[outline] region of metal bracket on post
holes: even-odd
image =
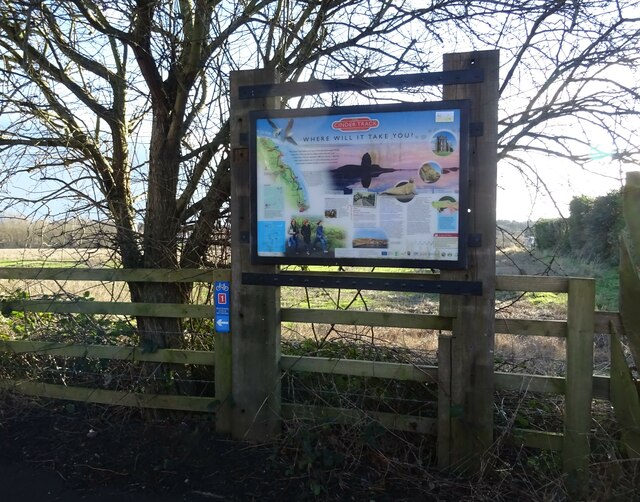
[[[472,137],[482,137],[484,134],[484,126],[483,122],[473,122],[469,124],[469,136]]]
[[[482,246],[482,234],[477,233],[473,233],[468,235],[468,244],[467,242],[468,247],[473,248],[478,248]]]
[[[478,281],[432,280],[388,278],[370,277],[372,278],[350,276],[346,275],[341,277],[337,275],[281,273],[275,274],[251,273],[242,273],[242,283],[249,285],[274,286],[312,287],[325,288],[394,291],[429,293],[469,296],[482,296],[482,283]]]

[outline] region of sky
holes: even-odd
[[[620,188],[624,181],[625,171],[640,170],[640,166],[630,166],[621,173],[619,164],[607,157],[595,160],[587,164],[586,169],[555,158],[542,157],[534,161],[542,179],[553,196],[553,201],[542,189],[538,191],[510,166],[498,165],[497,209],[497,220],[529,221],[534,222],[541,218],[569,217],[569,204],[572,198],[580,196],[598,197]]]

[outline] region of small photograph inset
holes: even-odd
[[[449,196],[443,196],[437,201],[433,201],[432,205],[439,213],[447,215],[457,213],[459,210],[459,204],[457,200],[453,197]]]
[[[457,141],[454,135],[449,131],[443,131],[436,132],[432,138],[431,143],[433,153],[439,156],[449,156],[456,150],[457,146]]]
[[[352,242],[352,248],[363,248],[384,249],[388,248],[388,238],[384,230],[377,228],[361,228],[356,230]]]
[[[431,184],[437,182],[440,178],[442,174],[442,167],[436,162],[431,161],[423,164],[419,171],[419,175],[423,182]]]
[[[413,178],[409,178],[409,180],[404,180],[397,183],[393,186],[381,192],[381,195],[394,196],[397,201],[405,203],[409,202],[413,199],[416,194],[416,190],[415,183]]]
[[[353,205],[357,207],[372,207],[370,208],[376,207],[376,194],[373,192],[355,192],[353,195]]]

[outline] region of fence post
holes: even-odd
[[[231,434],[231,397],[232,389],[231,385],[232,379],[232,350],[231,333],[219,333],[216,331],[214,337],[215,342],[214,344],[215,364],[214,368],[215,396],[219,403],[216,413],[216,430],[218,433]]]
[[[451,336],[441,335],[438,338],[438,396],[437,415],[438,419],[437,432],[437,463],[439,469],[446,469],[450,467],[451,463],[450,453],[451,443],[451,372],[452,368],[451,353]]]
[[[620,290],[619,295],[620,305],[619,310],[625,337],[636,365],[640,365],[640,282],[640,172],[628,172],[623,193],[623,210],[625,227],[620,239],[620,259],[619,268]],[[640,398],[623,352],[620,334],[613,328],[611,338],[611,400],[621,427],[621,438],[629,458],[640,458]]]
[[[219,403],[215,413],[215,418],[216,432],[224,434],[231,434],[231,367],[232,348],[231,343],[231,334],[218,332],[214,324],[214,374],[215,398]],[[215,274],[215,279],[211,283],[212,288],[215,284],[215,280],[230,281],[230,270],[223,270]]]
[[[569,278],[568,296],[566,359],[567,359],[563,448],[563,467],[566,477],[566,486],[569,493],[573,498],[586,499],[588,495],[589,479],[588,473],[590,449],[589,435],[591,427],[592,388],[593,376],[593,346],[595,311],[595,283],[594,279]]]
[[[640,172],[628,172],[623,194],[623,201],[625,228],[620,243],[620,263],[619,267],[620,275],[620,311],[624,334],[629,345],[636,364],[640,365],[640,311],[638,307],[640,300]]]
[[[610,350],[611,350],[610,386],[611,402],[614,408],[616,417],[619,423],[622,443],[629,458],[640,459],[640,398],[630,369],[625,358],[621,338],[612,323]]]
[[[249,111],[278,107],[279,100],[275,98],[240,99],[239,87],[260,84],[270,84],[276,81],[275,70],[231,71],[230,80],[230,93],[231,195],[232,278],[231,305],[231,362],[232,366],[231,421],[231,431],[234,438],[263,441],[279,433],[281,421],[280,378],[279,364],[280,354],[280,288],[268,286],[246,286],[242,284],[242,276],[244,272],[276,273],[276,266],[259,266],[251,264],[250,247],[251,213],[251,169],[248,144]]]
[[[441,279],[473,280],[483,282],[483,296],[466,297],[441,295],[440,314],[456,318],[452,334],[451,347],[450,460],[450,465],[467,473],[479,472],[483,453],[489,449],[493,441],[495,307],[495,247],[497,160],[497,139],[499,51],[478,51],[466,53],[446,54],[443,60],[443,70],[480,69],[484,70],[484,82],[476,84],[445,85],[443,91],[444,99],[467,99],[471,100],[470,121],[476,124],[476,133],[470,140],[470,165],[469,214],[462,213],[461,217],[469,217],[469,232],[480,237],[479,246],[470,248],[467,271],[441,271]],[[440,419],[441,428],[446,431]]]
[[[640,267],[640,170],[626,173],[626,180],[623,195],[623,208],[625,223],[631,246],[631,256],[634,263]]]

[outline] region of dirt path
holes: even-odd
[[[26,502],[32,501],[45,502],[77,502],[81,501],[102,502],[112,502],[116,500],[120,502],[176,502],[190,500],[212,500],[202,497],[197,498],[197,494],[175,495],[155,493],[150,495],[140,491],[126,492],[103,486],[98,486],[94,488],[73,488],[68,482],[63,479],[61,474],[45,467],[40,467],[23,462],[0,463],[0,481],[2,485],[2,500],[9,502],[17,501]]]
[[[0,479],[2,486],[0,499],[7,501],[113,501],[160,502],[214,500],[288,500],[300,487],[300,480],[289,480],[284,474],[286,466],[269,460],[273,448],[231,441],[215,434],[213,422],[200,419],[153,418],[137,416],[132,410],[55,403],[23,405],[18,398],[4,398],[0,404]]]

